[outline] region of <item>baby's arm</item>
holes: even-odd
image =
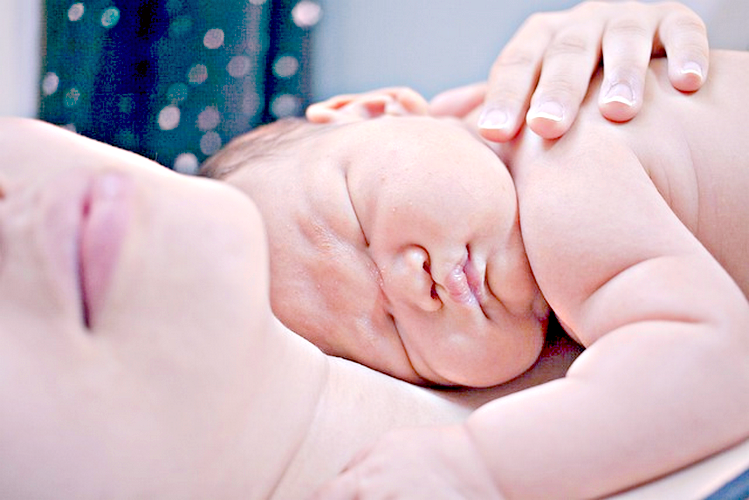
[[[749,304],[737,285],[681,223],[655,189],[634,154],[618,140],[615,132],[597,134],[593,126],[574,131],[586,140],[559,142],[530,168],[516,169],[524,236],[538,281],[553,309],[588,348],[573,365],[565,378],[486,405],[471,416],[466,427],[485,459],[500,490],[510,498],[573,498],[598,496],[657,477],[731,446],[749,435]]]
[[[576,118],[579,107],[588,89],[591,75],[603,59],[605,81],[599,97],[599,108],[605,117],[614,121],[627,121],[637,114],[642,104],[645,75],[650,58],[668,54],[670,79],[674,87],[683,91],[694,91],[699,89],[708,73],[708,41],[704,24],[696,14],[685,6],[675,2],[648,4],[633,2],[620,3],[588,1],[566,11],[538,13],[528,19],[503,49],[491,69],[488,84],[471,85],[449,90],[435,97],[430,104],[434,115],[467,116],[484,104],[478,128],[491,141],[506,141],[514,137],[525,120],[536,133],[547,138],[559,137],[567,131]],[[474,126],[479,114],[474,113],[470,117]]]

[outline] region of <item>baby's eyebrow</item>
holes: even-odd
[[[230,175],[242,170],[243,168],[247,166],[247,162],[228,162],[222,165],[221,159],[222,153],[220,152],[215,155],[207,159],[201,166],[197,174],[198,176],[223,181]]]

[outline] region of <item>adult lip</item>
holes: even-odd
[[[78,246],[79,276],[82,299],[84,320],[89,327],[94,326],[104,304],[117,264],[130,221],[133,186],[131,179],[117,173],[103,173],[92,178],[82,204]]]

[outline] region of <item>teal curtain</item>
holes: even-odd
[[[41,119],[72,129],[82,134],[144,155],[168,167],[188,173],[194,172],[200,163],[236,135],[281,117],[300,115],[310,100],[310,48],[312,31],[321,15],[320,0],[96,0],[76,1],[46,0],[46,31],[39,115]]]

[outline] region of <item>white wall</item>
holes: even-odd
[[[339,93],[365,90],[387,85],[410,85],[428,96],[452,86],[484,79],[492,62],[503,45],[526,17],[534,11],[565,9],[577,4],[579,0],[538,0],[534,1],[510,0],[321,0],[324,8],[323,18],[316,30],[314,42],[315,69],[313,91],[317,100]],[[706,20],[712,46],[726,48],[749,49],[749,0],[682,0]]]
[[[40,44],[41,0],[0,0],[0,116],[14,115],[19,116],[35,116],[38,104],[38,85],[40,62]]]

